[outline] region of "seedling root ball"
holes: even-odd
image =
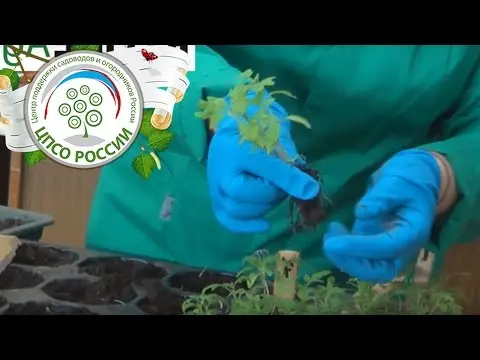
[[[312,199],[308,200],[304,200],[293,197],[290,198],[290,217],[292,232],[294,233],[310,228],[314,228],[324,220],[326,215],[325,208],[325,199],[321,192]],[[299,166],[298,168],[313,178],[321,184],[321,179],[320,174],[317,170],[309,168],[306,166]]]

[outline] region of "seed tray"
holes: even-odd
[[[115,254],[84,250],[77,250],[45,243],[22,240],[11,263],[0,275],[0,315],[180,315],[182,303],[188,295],[200,292],[203,288],[211,283],[228,282],[234,280],[231,275],[184,267],[176,264],[139,259]]]
[[[30,211],[13,208],[4,206],[0,206],[0,235],[13,235],[22,238],[34,241],[40,240],[42,236],[44,228],[53,224],[55,220],[51,216]]]

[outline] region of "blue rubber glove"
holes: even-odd
[[[209,148],[207,166],[208,185],[215,215],[218,221],[230,231],[238,233],[261,233],[269,230],[270,224],[262,218],[289,195],[306,200],[315,197],[320,190],[320,186],[314,179],[295,167],[275,156],[258,149],[248,142],[241,143],[237,120],[228,116],[221,120]],[[295,145],[290,135],[290,122],[285,119],[288,113],[277,103],[273,103],[270,108],[271,112],[279,119],[281,126],[279,144],[289,159],[296,159],[300,163]],[[258,106],[250,106],[247,112],[250,117],[258,110]]]
[[[400,152],[386,162],[382,168],[373,175],[366,193],[356,206],[355,213],[356,220],[350,233],[342,224],[332,222],[324,238],[324,252],[328,259],[339,269],[360,280],[380,283],[388,282],[397,277],[407,264],[416,258],[420,250],[428,243],[436,212],[437,198],[441,182],[440,170],[435,159],[430,153],[416,149]]]

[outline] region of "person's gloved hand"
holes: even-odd
[[[228,116],[221,120],[209,146],[207,165],[208,184],[212,201],[214,213],[218,221],[230,231],[240,233],[258,233],[267,231],[271,225],[262,218],[289,195],[302,199],[310,199],[316,196],[320,190],[320,185],[312,178],[300,170],[274,155],[259,149],[248,142],[241,143],[237,120]],[[290,135],[290,122],[286,119],[287,113],[277,102],[270,106],[271,112],[279,119],[281,126],[279,144],[289,159],[295,159],[300,162],[295,145]],[[252,116],[258,110],[258,106],[249,106],[248,115]]]
[[[332,223],[324,237],[324,252],[327,257],[336,267],[352,276],[364,281],[379,282],[388,282],[395,278],[411,260],[415,259],[422,247],[428,243],[432,225],[435,217],[438,193],[441,185],[441,177],[440,170],[433,155],[425,151],[417,150],[407,150],[397,154],[384,164],[384,166],[373,175],[366,193],[356,206],[355,213],[356,218],[351,233],[340,223]]]

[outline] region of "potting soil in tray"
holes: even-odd
[[[178,265],[146,261],[109,254],[92,252],[84,250],[74,250],[36,242],[22,241],[11,264],[0,275],[0,314],[9,315],[180,315],[182,303],[189,294],[198,293],[205,287],[214,283],[224,283],[234,280],[232,276],[212,272],[182,268]]]

